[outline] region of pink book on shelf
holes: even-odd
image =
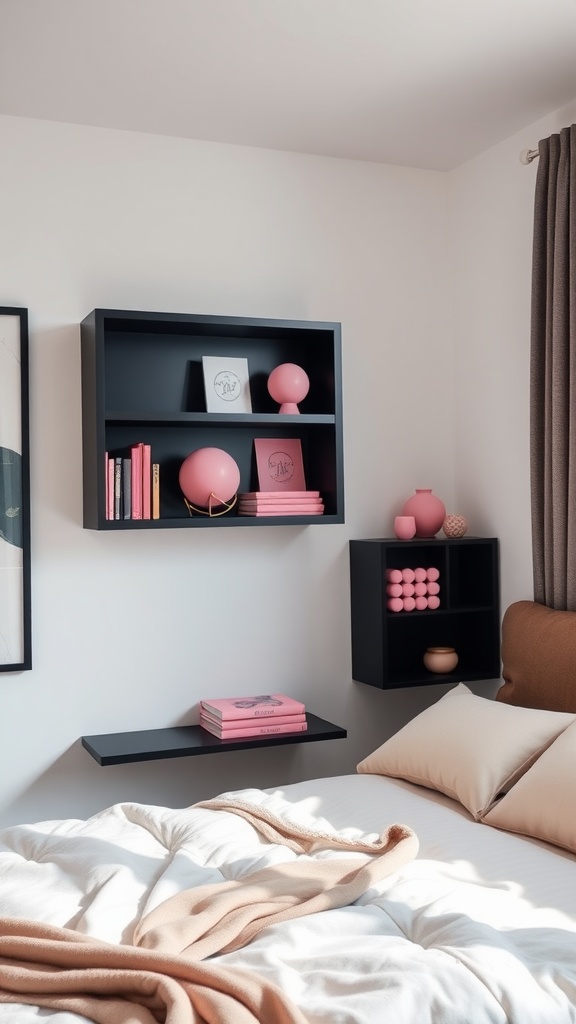
[[[109,454],[106,450],[105,455],[105,464],[104,468],[105,478],[105,518],[108,519],[109,517],[109,510],[108,506],[109,494],[108,464]]]
[[[247,509],[239,509],[238,515],[261,517],[298,515],[302,516],[307,515],[322,515],[324,510],[306,507],[302,507],[296,508],[292,507],[291,509],[278,508],[270,509],[259,509],[255,510]]]
[[[151,444],[142,444],[142,519],[151,519],[152,474],[151,463]]]
[[[239,501],[239,508],[262,509],[291,510],[309,509],[314,511],[323,510],[325,504],[321,501],[317,500],[315,501],[290,502],[286,501],[271,502],[265,501],[260,502],[252,501]]]
[[[291,490],[289,492],[267,491],[261,491],[243,492],[238,495],[238,499],[242,501],[254,500],[279,501],[285,500],[286,501],[308,500],[315,501],[320,500],[320,492],[316,490],[299,491]]]
[[[283,491],[290,492],[306,490],[301,442],[299,438],[254,438],[254,444],[259,484],[262,490],[279,492]]]
[[[305,704],[283,694],[273,694],[242,697],[223,698],[200,700],[201,713],[205,710],[220,720],[225,721],[240,719],[258,719],[276,717],[305,712]]]
[[[131,446],[131,493],[132,515],[132,520],[138,520],[142,519],[142,454],[143,444],[139,443]]]
[[[200,725],[209,732],[221,739],[229,739],[255,737],[259,736],[263,737],[273,735],[281,735],[293,733],[301,733],[307,731],[307,722],[294,725],[274,726],[270,720],[267,724],[258,725],[254,724],[251,728],[233,729],[226,729],[225,731],[214,725],[200,718]]]
[[[237,719],[229,721],[223,721],[203,710],[200,716],[201,723],[210,723],[218,728],[221,733],[225,734],[232,729],[237,729],[254,728],[255,719],[251,718]],[[269,723],[276,726],[304,724],[306,720],[305,712],[296,714],[281,716],[272,716]],[[262,719],[257,719],[259,724]]]
[[[114,458],[108,456],[107,467],[106,517],[108,520],[112,520],[116,517],[114,516],[115,466]]]

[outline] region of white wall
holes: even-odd
[[[30,313],[33,671],[0,674],[0,822],[87,814],[124,798],[179,806],[238,785],[262,786],[348,771],[395,728],[446,691],[438,686],[382,693],[350,679],[348,539],[391,535],[392,518],[415,487],[430,486],[454,509],[454,364],[448,302],[447,175],[436,173],[4,117],[0,119],[1,304],[26,306]],[[98,534],[82,529],[79,321],[95,307],[342,321],[343,329],[346,520],[345,526],[277,527]],[[348,728],[348,740],[100,768],[79,745],[80,735],[195,722],[200,697],[263,691],[273,688],[305,700],[310,710]],[[505,515],[500,501],[473,474],[461,493],[475,531],[494,534]],[[482,421],[486,402],[475,399],[474,415]]]

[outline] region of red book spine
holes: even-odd
[[[136,444],[131,447],[131,484],[132,520],[142,519],[142,444]]]
[[[208,723],[219,729],[223,734],[227,734],[230,730],[241,729],[253,729],[256,720],[260,726],[266,724],[260,719],[257,720],[248,718],[222,721],[209,714],[205,711],[202,711],[200,717],[201,724]],[[305,713],[273,717],[269,723],[274,726],[293,725],[297,725],[306,723],[306,717]]]
[[[306,709],[304,703],[281,694],[268,694],[248,697],[222,698],[200,701],[201,713],[207,712],[211,716],[223,721],[230,721],[240,719],[265,719],[271,717],[278,717],[296,713],[303,714]]]
[[[142,444],[142,519],[151,519],[151,487],[152,483],[151,470],[151,444]]]
[[[275,726],[270,723],[261,726],[255,725],[251,728],[222,730],[210,723],[208,723],[201,718],[200,723],[201,727],[221,739],[245,738],[249,737],[258,736],[281,735],[293,733],[300,733],[307,730],[307,722],[289,726]]]

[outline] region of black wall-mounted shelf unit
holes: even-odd
[[[498,541],[494,538],[465,537],[458,539],[416,539],[405,541],[390,539],[351,540],[350,545],[352,675],[355,680],[383,689],[401,688],[439,683],[494,679],[500,677],[500,618]],[[393,612],[387,608],[387,569],[439,568],[440,606],[436,609]],[[456,648],[459,658],[458,666],[451,673],[439,674],[428,671],[423,664],[423,656],[428,646],[447,646]]]
[[[339,323],[210,316],[187,314],[94,309],[81,324],[84,527],[97,530],[118,530],[279,525],[324,525],[344,523],[341,342],[341,327]],[[307,489],[320,490],[325,508],[323,515],[258,517],[238,515],[236,508],[220,516],[189,515],[178,481],[179,468],[188,454],[200,447],[221,447],[235,459],[241,472],[239,492],[258,490],[253,440],[260,437],[297,438],[301,441]],[[152,444],[152,459],[160,465],[160,519],[107,519],[105,505],[105,453],[120,454],[139,442]],[[202,355],[244,357],[248,360],[252,413],[206,413],[202,364]],[[270,371],[283,362],[297,363],[307,372],[311,386],[296,415],[280,415],[266,387]]]

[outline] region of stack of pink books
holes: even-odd
[[[200,701],[200,726],[221,739],[276,735],[307,731],[307,723],[304,704],[282,694],[275,694],[236,698],[226,698]]]
[[[303,490],[299,491],[255,491],[238,494],[238,514],[248,516],[322,515],[324,511],[324,504],[319,490]]]

